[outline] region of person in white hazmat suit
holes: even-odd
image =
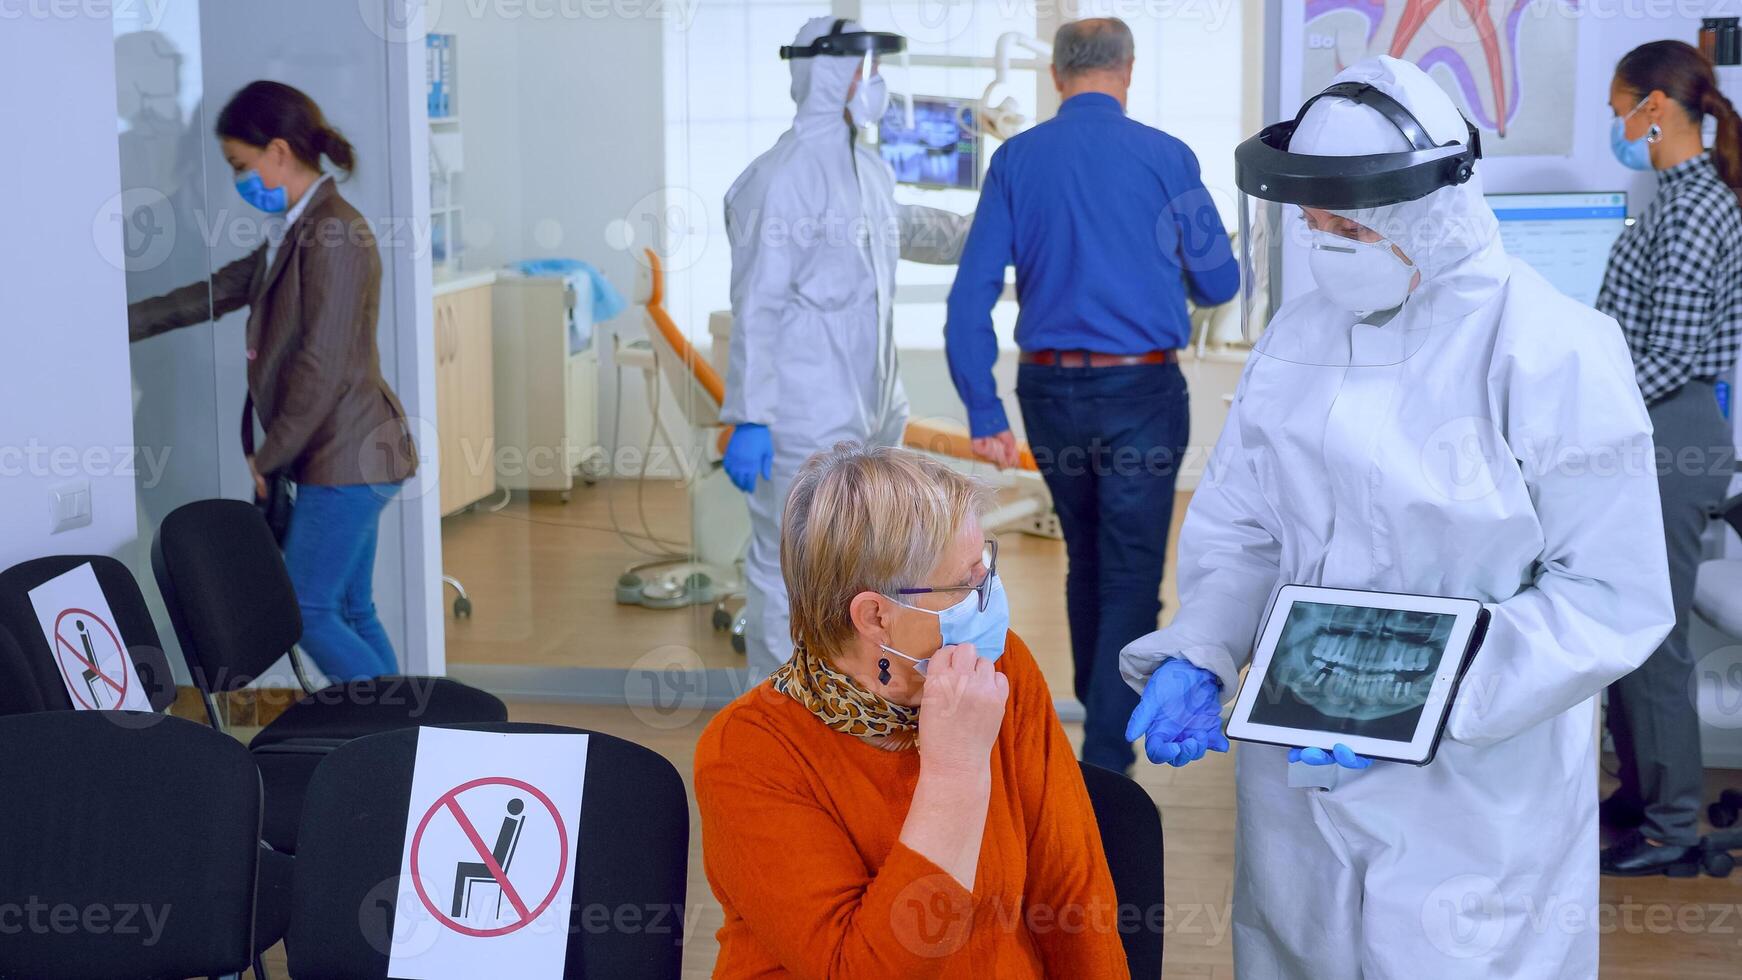
[[[1241,978],[1594,978],[1599,970],[1595,695],[1647,658],[1673,621],[1648,422],[1622,336],[1613,320],[1558,293],[1538,273],[1505,255],[1475,167],[1480,136],[1417,66],[1382,56],[1352,64],[1293,121],[1269,128],[1237,151],[1240,188],[1306,220],[1314,290],[1283,304],[1258,340],[1204,481],[1191,501],[1179,543],[1180,605],[1172,624],[1125,647],[1121,671],[1144,696],[1129,728],[1153,761],[1185,764],[1209,749],[1226,750],[1216,706],[1233,695],[1274,591],[1284,583],[1476,598],[1492,611],[1492,625],[1460,688],[1436,759],[1424,766],[1364,759],[1347,750],[1242,744],[1237,757],[1237,850],[1232,922],[1236,972]]]
[[[883,117],[889,96],[876,59],[906,45],[899,35],[863,31],[852,21],[821,17],[808,21],[780,56],[791,60],[791,94],[798,107],[793,125],[735,181],[724,199],[732,254],[731,303],[734,318],[722,421],[735,427],[723,464],[736,485],[748,495],[752,533],[747,555],[746,648],[752,684],[791,656],[788,604],[779,558],[781,513],[789,487],[804,459],[843,440],[878,446],[902,443],[909,405],[898,375],[891,305],[898,258],[952,265],[958,258],[971,219],[947,211],[895,203],[893,170],[857,134]]]

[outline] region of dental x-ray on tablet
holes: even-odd
[[[1432,760],[1463,670],[1481,642],[1489,615],[1477,600],[1288,585],[1279,591],[1259,638],[1252,665],[1240,689],[1227,730],[1229,738],[1291,746],[1330,748],[1339,741],[1368,757],[1423,764]]]

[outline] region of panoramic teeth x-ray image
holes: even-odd
[[[1448,614],[1299,602],[1292,605],[1252,720],[1264,724],[1325,730],[1377,738],[1409,738],[1428,696],[1456,616]]]

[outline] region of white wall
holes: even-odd
[[[0,223],[0,317],[5,346],[0,373],[0,566],[49,553],[120,553],[135,537],[134,476],[122,466],[133,449],[122,241],[118,227],[120,177],[116,154],[114,48],[109,18],[62,11],[66,14],[0,20],[0,116],[14,135],[10,151],[0,155],[0,186],[8,187],[6,220]],[[94,522],[88,527],[50,536],[50,488],[69,480],[90,480]]]

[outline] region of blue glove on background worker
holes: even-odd
[[[757,477],[767,480],[772,480],[773,448],[771,434],[765,425],[747,423],[736,426],[725,450],[722,464],[735,486],[745,493],[754,493]]]
[[[1207,750],[1226,752],[1230,746],[1222,730],[1220,715],[1220,683],[1214,674],[1176,657],[1163,662],[1151,675],[1126,728],[1127,741],[1144,737],[1146,755],[1152,763],[1183,766],[1202,757]]]

